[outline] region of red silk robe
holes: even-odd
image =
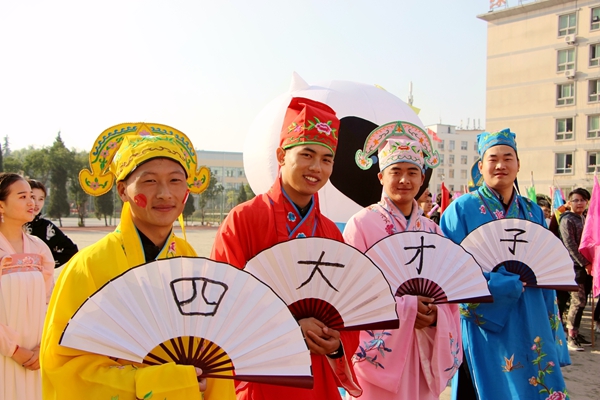
[[[312,206],[303,219],[293,204],[286,195],[278,179],[268,192],[235,207],[223,222],[216,236],[210,259],[229,263],[243,270],[247,261],[261,251],[278,243],[298,237],[312,236],[329,238],[343,242],[343,237],[335,224],[320,213],[317,195],[313,196]],[[343,387],[356,398],[363,392],[357,383],[352,366],[351,359],[358,346],[359,332],[341,332],[341,338],[344,350],[344,357],[333,360],[325,356],[311,354],[312,368],[314,379],[314,386],[312,390],[253,383],[238,383],[237,390],[238,400],[308,400],[341,399],[337,386]]]

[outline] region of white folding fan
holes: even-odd
[[[85,301],[69,322],[62,335],[60,344],[67,347],[151,365],[173,362],[200,367],[203,371],[203,377],[230,378],[246,381],[311,388],[313,383],[310,355],[298,324],[283,301],[267,286],[250,274],[229,265],[202,258],[188,258],[180,257],[156,261],[133,268],[110,281]]]
[[[461,243],[465,250],[471,253],[481,266],[484,271],[496,271],[500,266],[504,266],[506,270],[520,275],[522,281],[531,287],[549,288],[563,290],[577,290],[572,261],[567,250],[559,239],[541,225],[523,219],[501,219],[492,221],[482,225],[467,235]]]
[[[435,303],[484,302],[491,302],[492,298],[485,278],[480,267],[470,254],[449,239],[435,233],[407,231],[388,236],[373,245],[366,254],[383,272],[398,297],[406,295],[419,295],[433,298]]]
[[[387,329],[398,328],[399,324],[394,297],[381,271],[360,251],[344,243],[331,239],[311,237],[295,239],[280,243],[263,251],[247,262],[245,269],[272,288],[288,305],[292,313],[298,320],[309,317],[315,317],[329,327],[338,330]]]

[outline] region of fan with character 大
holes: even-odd
[[[70,320],[63,333],[60,345],[133,362],[154,365],[172,362],[199,367],[203,372],[202,377],[235,379],[243,381],[311,388],[313,383],[310,355],[298,324],[283,301],[267,286],[250,274],[229,265],[202,258],[180,257],[160,260],[135,267],[110,281],[86,300]]]
[[[366,254],[383,272],[398,297],[406,295],[418,295],[433,298],[435,303],[486,302],[491,302],[492,298],[485,278],[480,267],[470,254],[449,239],[435,233],[407,231],[388,236],[373,245]]]
[[[295,239],[277,244],[263,251],[248,261],[244,269],[254,275],[274,290],[286,303],[297,320],[310,317],[314,317],[330,328],[338,330],[391,329],[399,327],[394,297],[386,280],[381,271],[360,251],[344,243],[331,239],[311,237]]]
[[[552,232],[540,225],[530,221],[521,219],[501,219],[485,223],[467,235],[460,244],[473,255],[485,272],[492,272],[503,266],[507,271],[520,275],[520,279],[529,287],[536,287],[572,291],[577,290],[572,261],[567,250],[563,244]]]

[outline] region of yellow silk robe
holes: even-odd
[[[107,282],[131,268],[146,262],[139,237],[132,221],[128,203],[124,203],[121,223],[114,232],[76,254],[65,267],[57,281],[49,305],[43,332],[40,355],[43,396],[44,400],[73,399],[132,400],[136,399],[161,400],[235,400],[234,381],[227,379],[209,379],[207,391],[201,396],[194,367],[171,363],[158,366],[145,366],[65,347],[58,344],[67,323],[84,301]],[[157,259],[179,256],[196,256],[194,249],[184,240],[171,233]]]

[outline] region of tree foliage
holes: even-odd
[[[238,193],[237,204],[240,204],[246,201],[247,201],[247,196],[244,185],[243,184],[241,185]]]
[[[187,226],[188,218],[194,213],[195,209],[194,200],[194,196],[190,193],[185,204],[184,211],[183,209],[183,214],[185,221],[185,222]]]
[[[25,175],[29,177],[33,177],[46,185],[50,178],[50,174],[51,170],[50,165],[50,153],[49,148],[35,149],[31,146],[23,156],[24,161],[23,164],[23,170]]]
[[[254,192],[252,190],[249,184],[246,184],[245,186],[245,190],[247,198],[247,200],[250,200],[256,196]]]
[[[94,197],[95,215],[99,220],[104,216],[105,226],[109,226],[108,225],[107,217],[112,215],[114,211],[114,186],[109,192],[103,195]]]
[[[3,148],[4,156],[8,157],[9,155],[10,157],[11,153],[9,137],[7,134],[4,138]]]
[[[199,208],[201,215],[201,222],[204,226],[206,210],[208,203],[215,200],[219,194],[223,191],[223,187],[218,181],[216,177],[213,173],[211,168],[209,185],[206,190],[199,195]]]
[[[62,217],[68,216],[70,212],[66,186],[70,170],[73,166],[74,160],[70,151],[65,146],[60,136],[60,131],[49,151],[50,183],[49,205],[47,210],[48,216],[58,219],[62,228]]]
[[[89,195],[81,188],[78,177],[79,171],[83,168],[87,166],[87,159],[88,161],[87,153],[83,152],[79,153],[72,152],[70,153],[72,160],[69,169],[68,167],[69,179],[68,184],[69,192],[74,203],[78,218],[78,226],[82,227],[85,226],[85,218],[87,215],[87,203],[89,199]]]
[[[23,171],[23,164],[21,160],[12,156],[4,156],[3,159],[4,172],[11,172],[21,174]]]

